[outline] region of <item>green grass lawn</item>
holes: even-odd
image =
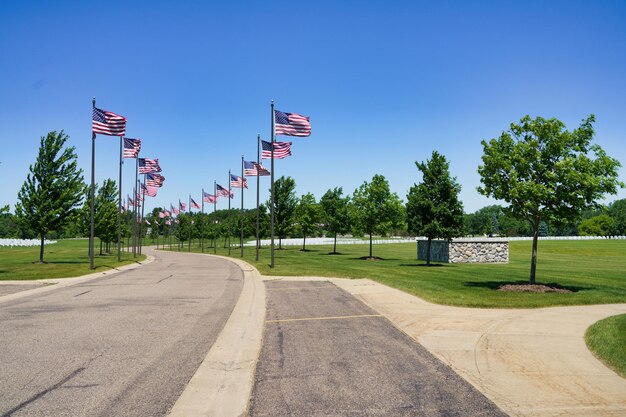
[[[112,254],[99,256],[99,242],[96,238],[95,247],[96,256],[94,260],[95,270],[91,270],[88,252],[88,239],[78,240],[59,240],[58,243],[46,245],[44,251],[44,264],[38,263],[40,246],[14,248],[0,247],[0,280],[28,280],[71,277],[79,276],[95,272],[99,272],[122,265],[145,259],[145,255],[133,257],[132,252],[122,252],[122,261],[117,263],[117,248]]]
[[[269,268],[270,250],[263,247],[259,263],[254,261],[254,247],[244,247],[244,260],[254,265],[263,275],[316,276],[358,278],[369,278],[436,303],[461,306],[495,308],[521,308],[563,305],[576,305],[626,302],[626,240],[592,240],[588,241],[539,241],[537,282],[561,286],[573,290],[570,294],[554,293],[538,294],[503,292],[495,290],[499,286],[506,283],[528,282],[530,266],[531,241],[510,242],[510,263],[505,265],[469,264],[440,264],[426,268],[423,261],[416,261],[416,247],[415,243],[383,244],[374,246],[374,255],[384,260],[372,261],[360,259],[368,254],[368,245],[338,245],[339,255],[329,255],[332,246],[310,246],[310,252],[301,252],[297,246],[275,251],[275,269]],[[233,257],[239,257],[239,248],[230,250]],[[219,246],[217,254],[226,255],[228,251]],[[191,251],[199,251],[198,245],[195,241]],[[205,252],[213,254],[213,248],[205,248]],[[188,250],[185,243],[183,250]]]
[[[602,362],[622,376],[626,378],[626,314],[612,316],[597,322],[588,328],[585,335],[585,339],[588,347]]]

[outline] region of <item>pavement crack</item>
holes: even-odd
[[[173,277],[173,273],[172,275],[170,275],[166,277],[163,278],[156,283],[157,284],[158,284],[169,278]]]
[[[82,367],[75,370],[60,381],[46,389],[34,395],[30,398],[23,402],[19,404],[15,407],[9,410],[4,414],[0,417],[8,417],[12,415],[26,406],[41,398],[47,394],[59,388],[66,383],[85,370],[86,368]]]
[[[77,294],[73,296],[75,298],[88,293],[92,291],[93,290],[88,290],[86,291],[85,291],[81,293]]]

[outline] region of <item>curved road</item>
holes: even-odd
[[[157,259],[145,266],[105,277],[0,304],[0,416],[111,416],[115,415],[150,416],[166,415],[183,390],[216,339],[230,315],[242,289],[243,277],[241,270],[233,263],[219,258],[183,253],[147,251]]]

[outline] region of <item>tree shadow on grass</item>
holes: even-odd
[[[330,253],[326,253],[322,255],[337,255],[339,256],[346,255],[340,252],[328,252]]]
[[[391,258],[383,258],[375,256],[370,257],[368,256],[363,256],[361,257],[355,258],[351,258],[351,260],[363,260],[375,262],[378,261],[394,261],[399,259]]]
[[[529,281],[492,281],[478,282],[474,281],[464,282],[463,285],[470,287],[486,288],[497,291],[501,287],[505,285],[529,285]],[[595,290],[595,287],[587,287],[579,286],[563,285],[556,283],[552,283],[536,282],[537,285],[542,285],[553,288],[557,289],[561,289],[570,291],[574,293],[581,291]]]

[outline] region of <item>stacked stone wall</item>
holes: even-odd
[[[509,248],[508,241],[504,240],[468,240],[456,239],[451,241],[435,240],[431,241],[431,261],[435,262],[456,263],[509,263]],[[426,260],[426,254],[427,240],[418,240],[418,260]]]

